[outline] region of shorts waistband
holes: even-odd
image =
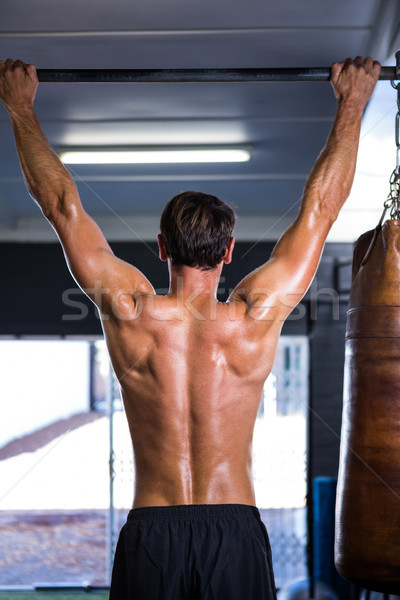
[[[227,517],[247,517],[252,516],[260,519],[260,513],[257,507],[251,505],[235,504],[205,504],[203,505],[183,505],[165,506],[145,507],[135,508],[130,511],[128,515],[128,521],[136,519],[162,518],[166,519],[175,518],[205,518],[216,517],[220,518]]]

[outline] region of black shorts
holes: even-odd
[[[131,510],[120,534],[115,555],[109,600],[276,600],[276,595],[270,546],[267,532],[256,507],[237,504],[212,505],[192,505],[139,508]]]

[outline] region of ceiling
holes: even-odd
[[[251,149],[252,161],[240,164],[93,166],[74,166],[71,171],[77,183],[85,209],[97,220],[109,240],[152,240],[158,231],[159,214],[168,199],[180,191],[191,189],[209,192],[234,205],[238,215],[237,238],[249,240],[276,239],[297,213],[305,180],[331,128],[336,102],[328,82],[260,83],[80,84],[39,84],[35,107],[47,137],[56,151],[69,146],[244,146]],[[337,0],[333,3],[310,0],[153,0],[134,3],[127,0],[71,0],[67,3],[36,0],[33,8],[24,0],[0,0],[0,57],[20,58],[41,68],[156,68],[325,67],[348,56],[371,55],[385,63],[398,48],[400,8],[397,0]],[[23,186],[7,112],[0,108],[0,241],[53,241],[56,237]],[[395,99],[389,82],[381,82],[367,114],[375,127],[379,114],[393,116]],[[374,146],[383,137],[377,134],[381,125],[374,130]],[[386,130],[393,129],[392,121],[385,118]],[[335,239],[348,239],[339,233]]]

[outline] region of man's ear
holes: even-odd
[[[165,246],[164,241],[161,234],[158,234],[157,236],[157,240],[159,248],[159,257],[162,261],[166,261],[168,259],[168,255]]]
[[[231,263],[233,250],[234,249],[235,239],[234,237],[231,237],[227,245],[226,253],[225,254],[223,258],[223,263],[227,264]]]

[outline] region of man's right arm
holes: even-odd
[[[355,172],[362,115],[366,105],[373,91],[380,72],[380,64],[370,58],[364,59],[357,57],[354,62],[350,59],[332,66],[331,82],[338,101],[338,106],[334,124],[326,144],[319,156],[307,180],[304,190],[300,211],[294,223],[284,233],[274,248],[269,261],[248,275],[232,292],[230,300],[245,300],[248,307],[247,312],[257,319],[273,320],[278,319],[284,321],[306,292],[316,272],[327,235],[350,192]]]
[[[143,274],[132,265],[116,257],[99,227],[83,208],[75,183],[69,172],[52,149],[42,130],[33,106],[38,82],[36,68],[19,61],[8,60],[4,62],[0,60],[0,100],[8,111],[11,118],[18,154],[27,189],[57,234],[62,246],[68,266],[72,275],[85,294],[100,308],[107,308],[110,314],[124,314],[130,316],[135,309],[135,292],[154,293],[154,289]]]

